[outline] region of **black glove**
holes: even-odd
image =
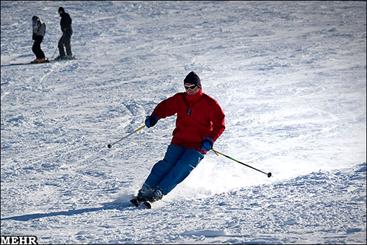
[[[150,115],[152,116],[147,116],[145,122],[146,127],[148,128],[152,127],[158,122],[159,118],[155,115]]]

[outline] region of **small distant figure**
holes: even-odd
[[[71,48],[71,37],[73,33],[72,26],[72,20],[69,14],[65,12],[64,8],[63,7],[59,7],[58,12],[61,18],[60,22],[61,32],[62,30],[62,35],[58,43],[59,55],[56,59],[57,60],[67,59],[71,59],[73,58]],[[65,54],[64,45],[66,50],[66,56]]]
[[[37,16],[33,16],[32,18],[32,22],[33,32],[32,38],[34,41],[32,48],[32,50],[36,57],[37,58],[30,63],[40,63],[47,62],[45,55],[41,48],[41,44],[45,35],[46,31],[46,24],[40,20],[41,19]]]

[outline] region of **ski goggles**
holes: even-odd
[[[196,88],[198,86],[196,85],[185,86],[187,85],[184,86],[186,90],[190,90],[188,89],[192,90]]]

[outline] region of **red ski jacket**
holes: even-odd
[[[221,135],[225,128],[224,113],[222,109],[216,101],[206,94],[202,93],[202,88],[195,95],[189,95],[184,92],[175,94],[175,95],[159,103],[154,110],[152,114],[159,118],[163,118],[177,114],[176,127],[172,134],[173,136],[171,143],[174,144],[190,148],[194,148],[200,151],[201,142],[206,138],[209,137],[215,142],[217,138]]]

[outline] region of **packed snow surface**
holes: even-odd
[[[282,243],[366,243],[366,2],[334,1],[277,1],[153,2],[95,1],[37,2],[1,1],[1,235],[36,235],[39,243]],[[183,79],[191,71],[195,71],[201,78],[204,92],[216,99],[226,113],[226,129],[213,147],[219,151],[263,171],[273,173],[271,177],[210,152],[186,180],[149,210],[132,208],[127,201],[141,186],[155,162],[162,158],[170,141],[176,117],[160,120],[156,126],[136,133],[107,149],[107,144],[115,142],[139,127],[160,101],[184,90]],[[57,10],[62,5],[73,19],[72,51],[77,59],[36,65],[15,65],[33,60],[31,17],[37,14],[46,24],[48,29],[41,47],[50,60],[58,55],[57,44],[61,34]]]

